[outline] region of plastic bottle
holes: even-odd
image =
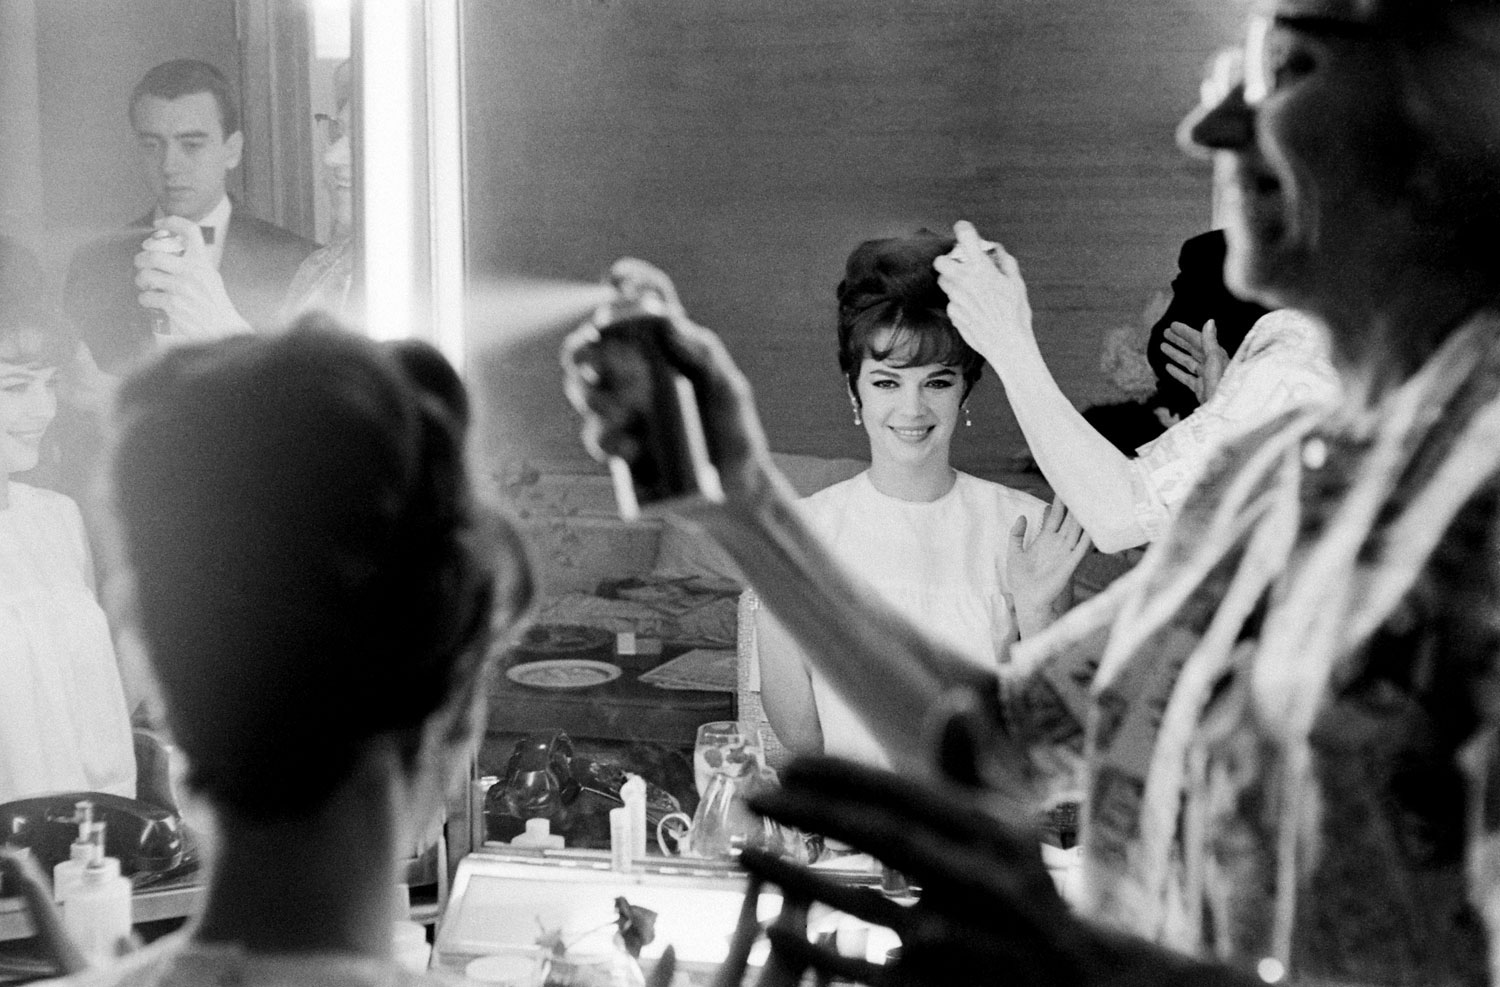
[[[647,852],[647,784],[641,776],[634,774],[627,774],[627,780],[621,787],[621,796],[630,829],[630,839],[629,852],[631,857],[636,860],[644,859]]]
[[[55,864],[53,872],[53,901],[60,903],[81,884],[83,871],[92,858],[93,836],[93,802],[81,799],[75,805],[75,820],[78,825],[78,835],[70,846],[70,859]],[[101,832],[99,842],[102,855],[103,840]]]
[[[625,806],[609,809],[611,869],[617,872],[628,873],[632,868],[632,858],[631,854],[632,836],[629,818],[629,811]]]
[[[80,883],[62,900],[62,917],[65,930],[91,966],[105,966],[119,955],[120,943],[130,935],[132,923],[132,884],[120,874],[120,860],[104,856],[104,823],[97,823],[92,826],[89,861],[83,869]]]

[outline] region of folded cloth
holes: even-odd
[[[734,693],[736,689],[736,652],[732,650],[713,650],[700,648],[691,650],[641,675],[639,680],[661,688],[712,691]]]

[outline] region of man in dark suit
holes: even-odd
[[[244,142],[236,104],[224,75],[208,63],[183,59],[160,64],[145,75],[130,96],[129,115],[156,207],[122,231],[84,245],[73,256],[66,281],[65,307],[76,320],[97,363],[106,371],[121,372],[144,353],[174,340],[211,338],[269,325],[287,287],[303,259],[317,247],[315,243],[252,216],[227,196],[226,177],[240,162]],[[143,252],[142,243],[158,227],[174,233],[186,247],[183,254]]]

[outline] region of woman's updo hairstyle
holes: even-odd
[[[75,357],[79,337],[72,325],[57,309],[41,302],[35,295],[18,291],[0,290],[0,362],[19,366],[58,368],[69,366]]]
[[[511,527],[476,510],[462,454],[467,411],[462,384],[441,356],[424,344],[377,345],[314,314],[278,338],[247,337],[171,351],[125,383],[114,462],[114,497],[139,626],[161,689],[172,734],[189,756],[189,784],[217,805],[256,821],[308,816],[348,776],[369,737],[399,731],[414,743],[427,719],[456,696],[471,695],[487,656],[487,630],[515,622],[532,599],[532,574],[520,541]]]
[[[878,361],[895,360],[898,366],[946,365],[961,369],[965,399],[981,376],[984,359],[963,340],[946,313],[948,298],[938,285],[932,261],[953,249],[956,240],[924,229],[908,236],[867,240],[856,247],[847,260],[845,274],[837,289],[839,361],[852,394],[858,394],[856,385],[862,363],[867,356]],[[892,333],[883,347],[877,345],[880,336],[888,330]]]

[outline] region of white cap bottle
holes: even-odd
[[[122,941],[129,937],[132,925],[132,884],[120,874],[120,860],[104,856],[104,826],[103,822],[93,824],[90,845],[91,858],[83,869],[79,884],[71,889],[62,902],[63,927],[91,966],[105,966],[120,955]]]
[[[80,800],[75,805],[75,820],[78,825],[78,835],[70,846],[70,858],[53,866],[53,900],[59,903],[81,883],[83,870],[92,858],[93,834],[93,802],[88,800]],[[102,850],[102,833],[98,840]]]

